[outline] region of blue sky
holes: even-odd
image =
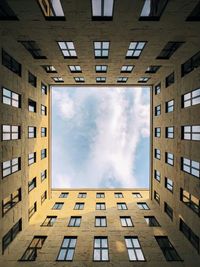
[[[53,87],[52,93],[52,186],[61,188],[86,187],[149,187],[149,154],[150,94],[149,88],[113,87]]]

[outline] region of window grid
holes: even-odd
[[[167,87],[171,85],[175,82],[175,79],[174,72],[172,73],[166,77],[165,82],[165,87]]]
[[[92,0],[92,19],[95,20],[103,20],[105,21],[112,20],[113,15],[114,3],[116,1],[112,0]]]
[[[42,149],[41,152],[41,159],[43,159],[47,157],[47,149]]]
[[[64,202],[55,202],[54,206],[51,208],[54,210],[61,210],[64,204]]]
[[[47,86],[43,83],[41,81],[41,91],[42,95],[47,95]]]
[[[21,77],[22,67],[20,63],[18,62],[6,52],[2,48],[2,65],[4,66],[16,74]]]
[[[28,72],[28,83],[32,85],[33,87],[37,87],[37,79],[35,75],[34,75],[30,72]]]
[[[36,152],[32,152],[34,153],[29,153],[28,156],[28,165],[31,165],[35,163],[36,161]]]
[[[46,137],[47,135],[47,128],[45,127],[41,127],[41,137]]]
[[[161,175],[159,171],[158,170],[154,170],[154,177],[159,183],[161,179]]]
[[[41,105],[41,115],[42,115],[46,116],[47,114],[47,107],[43,105]]]
[[[134,198],[142,198],[142,195],[141,194],[137,192],[133,192],[132,194]]]
[[[132,220],[130,216],[120,216],[121,226],[124,227],[133,227],[134,226]]]
[[[171,101],[167,101],[166,104],[166,113],[169,113],[174,111],[174,100],[169,100]]]
[[[158,59],[169,59],[175,52],[184,42],[173,42],[171,41],[167,43],[161,51],[157,58]]]
[[[200,66],[200,51],[197,53],[189,59],[184,63],[181,66],[181,76],[183,77],[191,72]]]
[[[41,172],[41,182],[43,182],[47,177],[47,170],[45,170]]]
[[[149,77],[140,77],[138,81],[138,83],[144,83],[149,82],[147,81],[151,78]]]
[[[95,58],[108,58],[109,53],[110,43],[109,41],[94,41],[94,48]]]
[[[30,181],[28,183],[28,190],[29,194],[35,187],[36,189],[36,177],[35,177]]]
[[[2,125],[2,139],[3,141],[14,140],[20,139],[20,126],[12,125]]]
[[[139,19],[141,21],[159,21],[161,16],[164,11],[165,8],[168,2],[168,0],[164,0],[160,2],[159,1],[153,2],[154,1],[145,0],[144,3]]]
[[[54,66],[52,65],[42,65],[43,69],[48,73],[57,73],[57,72]]]
[[[155,130],[155,137],[161,137],[161,128],[160,127],[156,127]]]
[[[19,202],[21,201],[21,188],[18,189],[18,190],[8,196],[7,198],[3,199],[2,204],[2,216],[3,216],[11,209]]]
[[[134,67],[134,65],[123,65],[121,68],[121,73],[131,73]]]
[[[64,237],[59,253],[57,257],[57,261],[73,261],[77,239],[77,237],[67,236],[69,237],[65,236],[67,237]]]
[[[74,42],[70,41],[62,41],[58,42],[58,45],[62,53],[64,58],[77,58],[77,54],[75,49]]]
[[[32,126],[28,126],[28,138],[36,138],[36,127]]]
[[[65,82],[64,81],[62,77],[61,77],[52,77],[53,81],[57,83]]]
[[[2,90],[2,97],[3,103],[17,108],[21,108],[21,96],[18,94],[8,89],[3,87]]]
[[[139,209],[144,210],[149,210],[149,208],[147,204],[148,203],[142,202],[137,202],[137,205]]]
[[[155,95],[157,95],[161,93],[161,83],[159,83],[159,84],[155,86]]]
[[[87,197],[87,193],[83,192],[79,192],[78,197],[79,198],[86,198]]]
[[[95,68],[96,73],[106,73],[108,68],[108,66],[106,65],[96,65]]]
[[[118,77],[117,80],[118,83],[126,83],[128,81],[128,77]]]
[[[174,137],[174,127],[166,127],[166,138],[173,139]]]
[[[182,96],[182,107],[184,108],[195,105],[200,104],[200,88],[193,90],[188,93],[187,93],[183,95]]]
[[[123,196],[124,198],[123,193],[119,192],[115,192],[117,193],[114,193],[115,198],[123,198]]]
[[[128,252],[129,260],[132,261],[145,261],[145,258],[140,244],[139,240],[137,236],[128,236],[126,237],[125,238],[125,242]]]
[[[81,223],[82,216],[81,218],[81,216],[71,216],[68,226],[69,227],[80,227]]]
[[[146,44],[146,42],[143,42],[138,41],[134,42],[130,42],[128,50],[126,54],[126,58],[128,59],[133,58],[138,59],[140,56]]]
[[[180,191],[180,200],[188,207],[194,212],[198,215],[200,216],[200,200],[185,190],[181,188]]]
[[[85,81],[84,77],[74,77],[75,82],[80,83],[84,83]]]
[[[161,105],[159,105],[155,107],[155,116],[157,116],[161,115]]]
[[[106,82],[106,77],[96,77],[96,82],[98,83],[102,83]]]
[[[94,237],[94,249],[93,260],[96,261],[109,261],[109,253],[108,242],[108,238],[106,237]]]
[[[165,188],[169,190],[171,192],[173,192],[173,181],[170,179],[166,177],[165,178]]]
[[[70,65],[68,66],[71,73],[81,73],[82,71],[80,65]]]
[[[84,204],[86,203],[80,202],[76,202],[74,208],[74,210],[83,210],[84,208]]]
[[[174,164],[174,155],[172,153],[166,152],[165,155],[165,162],[170,165],[173,166]]]
[[[28,211],[28,215],[29,221],[30,219],[34,214],[37,210],[37,204],[38,203],[34,202],[33,206],[30,207]]]
[[[96,198],[105,198],[105,193],[99,192],[96,193]]]
[[[160,225],[156,218],[153,216],[144,216],[144,218],[146,222],[149,227],[159,227]]]
[[[14,159],[3,162],[2,167],[2,174],[3,178],[16,172],[20,170],[21,168],[21,158],[14,158]]]
[[[105,202],[100,202],[96,203],[96,210],[106,210],[106,207]]]
[[[69,194],[68,192],[62,192],[59,197],[60,198],[68,198]]]
[[[57,219],[57,216],[47,216],[41,226],[45,226],[49,227],[53,226]]]
[[[95,216],[95,227],[107,227],[107,221],[106,216]]]
[[[152,65],[148,67],[145,72],[146,73],[154,74],[155,73],[159,70],[161,66],[159,65]]]
[[[154,151],[154,155],[156,159],[160,160],[161,158],[161,151],[159,149],[155,149]]]
[[[182,139],[187,140],[200,141],[200,125],[188,125],[186,126],[181,126],[182,138]]]
[[[154,198],[157,203],[160,204],[160,195],[158,194],[159,193],[154,190]]]
[[[117,202],[117,206],[118,210],[127,210],[128,209],[126,203],[122,202],[118,203]]]
[[[181,167],[182,171],[183,171],[192,175],[198,178],[200,178],[200,162],[195,161],[185,158],[182,157],[181,160]]]
[[[29,112],[36,112],[36,102],[30,99],[28,99],[28,108]]]

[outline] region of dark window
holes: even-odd
[[[54,206],[51,208],[54,210],[61,210],[64,204],[64,202],[55,202]]]
[[[149,227],[159,227],[160,225],[156,218],[153,216],[144,216],[146,222]]]
[[[80,216],[72,216],[70,219],[68,226],[71,227],[80,227],[82,217]]]
[[[181,170],[194,176],[198,178],[200,178],[200,162],[199,162],[185,158],[181,157]]]
[[[121,226],[124,227],[133,227],[134,226],[132,220],[130,216],[120,216]]]
[[[45,220],[44,221],[41,226],[48,226],[46,227],[54,226],[52,225],[56,222],[57,216],[47,216]]]
[[[107,227],[107,221],[105,216],[95,216],[95,227]]]
[[[41,206],[43,203],[47,198],[47,191],[43,191],[45,192],[41,195]]]
[[[6,0],[1,0],[0,3],[0,20],[18,20],[17,16],[16,15],[13,11],[8,4]]]
[[[160,94],[161,90],[161,83],[159,83],[159,84],[155,86],[155,95],[156,95]]]
[[[47,149],[42,149],[41,152],[41,159],[43,159],[47,157]]]
[[[62,192],[59,197],[60,198],[67,198],[69,194],[68,192]]]
[[[144,3],[140,16],[139,20],[152,21],[156,21],[160,20],[160,18],[168,2],[168,0],[157,1],[151,0],[145,0]]]
[[[184,42],[168,42],[161,51],[157,58],[158,59],[169,59],[175,52]]]
[[[35,41],[19,41],[32,56],[35,59],[46,59],[46,56],[44,56],[41,50],[38,45]]]
[[[168,127],[164,128],[166,129],[166,138],[173,139],[174,137],[174,127]]]
[[[173,220],[173,210],[165,201],[164,204],[164,212],[168,215],[171,220]]]
[[[146,42],[141,42],[138,41],[134,42],[130,42],[128,50],[126,54],[126,58],[129,59],[133,58],[137,59],[141,56],[140,55],[142,52],[146,44]]]
[[[154,198],[157,203],[160,204],[160,196],[154,189]]]
[[[45,180],[47,177],[47,170],[45,170],[41,172],[41,182]]]
[[[28,99],[28,110],[31,112],[35,112],[36,114],[36,102],[30,99]]]
[[[95,58],[108,58],[109,52],[110,42],[108,41],[95,41],[94,44],[94,48]]]
[[[200,65],[200,51],[197,53],[185,62],[186,63],[181,64],[181,75],[182,77],[189,73],[195,69],[197,69]]]
[[[138,238],[137,236],[126,236],[125,238],[125,242],[128,252],[129,260],[132,261],[145,261],[144,255]]]
[[[185,190],[181,188],[180,191],[180,200],[187,206],[192,210],[198,215],[200,216],[200,200]]]
[[[114,0],[91,0],[92,4],[92,19],[95,20],[112,20],[113,14],[114,4]]]
[[[184,108],[195,105],[200,104],[200,88],[199,88],[195,90],[193,90],[190,92],[183,95],[182,96],[182,107]]]
[[[159,105],[155,107],[155,116],[157,116],[161,115],[161,105]]]
[[[186,20],[189,21],[200,21],[200,1],[199,1],[190,14],[187,18]]]
[[[200,250],[200,240],[199,238],[187,224],[181,219],[180,220],[180,230],[189,241],[192,245],[197,251],[199,254]]]
[[[78,197],[79,198],[86,198],[87,197],[87,193],[83,192],[79,192]]]
[[[16,172],[20,170],[21,168],[21,158],[14,158],[14,159],[6,161],[2,163],[2,176],[3,178]]]
[[[171,85],[175,82],[174,72],[172,73],[168,76],[166,77],[165,82],[165,87],[167,87]]]
[[[154,170],[154,177],[159,183],[161,179],[161,175],[159,171],[158,170]]]
[[[59,41],[58,44],[60,49],[62,53],[64,58],[77,58],[77,54],[75,49],[74,42],[70,41],[69,42],[67,41]]]
[[[47,95],[47,86],[43,83],[41,83],[41,92],[43,95]]]
[[[118,83],[126,83],[128,79],[128,77],[118,77],[117,80]]]
[[[43,69],[48,73],[57,73],[57,72],[54,66],[52,65],[42,65]]]
[[[70,237],[65,236],[67,237],[64,237],[59,253],[57,257],[57,261],[73,261],[73,258],[75,250],[77,239],[77,237],[75,237],[69,236]]]
[[[146,70],[145,73],[148,73],[153,74],[157,72],[161,66],[159,65],[153,65],[149,66]]]
[[[187,140],[200,141],[200,125],[195,125],[191,126],[187,125],[189,126],[181,126],[182,138],[182,139]]]
[[[36,189],[36,177],[35,177],[30,181],[28,183],[28,192],[31,192],[35,187]]]
[[[142,202],[137,202],[137,205],[139,209],[144,210],[149,210],[150,209],[147,204],[148,203]]]
[[[59,0],[55,1],[49,0],[38,0],[38,2],[45,18],[47,20],[58,20],[56,21],[63,20],[61,21],[65,20],[65,18],[61,3],[61,1]]]
[[[3,103],[14,107],[21,108],[21,95],[18,94],[6,88],[2,88],[2,101]]]
[[[37,80],[36,76],[35,76],[30,72],[28,72],[28,81],[32,86],[37,87]]]
[[[2,65],[3,65],[13,72],[17,74],[19,76],[21,76],[21,64],[19,63],[7,53],[2,49]]]
[[[33,206],[30,207],[28,211],[28,215],[29,221],[30,219],[34,214],[37,210],[37,202],[34,202]]]
[[[109,261],[109,253],[108,242],[108,238],[106,237],[94,237],[94,247],[93,260],[96,261]]]
[[[174,184],[172,180],[166,177],[165,178],[165,188],[169,190],[171,192],[173,192],[173,186]]]
[[[2,201],[2,217],[5,214],[11,209],[19,202],[21,201],[21,188],[18,189],[18,190],[11,194]]]
[[[28,156],[28,165],[34,164],[36,161],[36,152],[32,152],[34,153],[29,153]]]

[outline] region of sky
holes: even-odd
[[[147,188],[149,185],[149,155],[150,115],[150,92],[149,88],[141,87],[52,87],[52,188],[98,188],[105,187],[109,188],[118,187],[125,187]]]

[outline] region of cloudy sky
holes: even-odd
[[[54,87],[52,90],[52,114],[53,112],[52,129],[53,148],[52,155],[52,187],[148,187],[149,181],[149,132],[150,116],[149,111],[150,97],[148,88],[112,87],[99,88],[95,87]]]

